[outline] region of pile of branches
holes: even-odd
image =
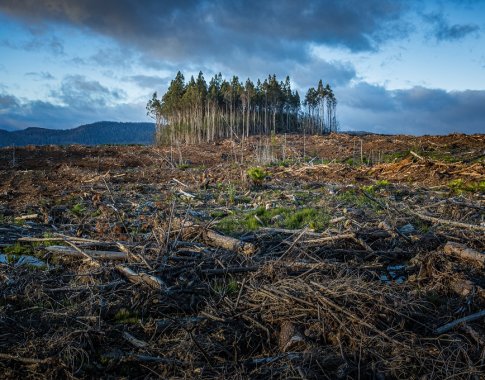
[[[443,281],[445,268],[464,277],[466,268],[482,282],[480,262],[455,261],[457,248],[442,247],[415,257],[412,264],[417,275],[405,283],[382,281],[372,264],[362,265],[362,260],[337,261],[320,249],[323,244],[336,251],[370,252],[358,248],[370,235],[341,236],[337,239],[322,236],[320,247],[304,247],[306,230],[287,236],[288,231],[263,231],[241,240],[222,235],[198,223],[173,217],[158,229],[158,243],[105,242],[57,234],[47,238],[18,237],[19,244],[50,243],[34,247],[46,263],[48,269],[40,271],[10,263],[0,264],[0,291],[2,295],[0,313],[0,367],[5,378],[52,377],[92,378],[100,376],[234,378],[300,377],[307,378],[441,378],[479,378],[484,371],[483,328],[475,321],[483,315],[484,299],[480,296],[481,282],[474,282],[466,293],[456,293],[456,282]],[[454,313],[474,317],[462,323],[447,324]],[[463,299],[469,300],[467,309],[457,310]]]

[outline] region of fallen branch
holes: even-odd
[[[208,245],[242,253],[248,257],[256,252],[256,248],[253,244],[245,242],[235,238],[227,236],[222,235],[216,232],[211,230],[206,230],[204,236],[205,240]]]
[[[22,221],[34,219],[38,218],[39,215],[37,214],[28,214],[30,215],[25,215],[19,216],[14,218],[15,221]]]
[[[303,243],[309,245],[318,245],[321,243],[329,242],[338,240],[351,239],[353,240],[355,238],[355,234],[351,233],[347,233],[349,234],[344,234],[333,236],[322,237],[317,239],[306,240],[301,243]]]
[[[485,263],[485,254],[479,252],[467,247],[462,244],[454,242],[447,242],[443,249],[444,253],[466,260],[473,261],[483,266]]]
[[[39,359],[33,358],[29,358],[21,357],[3,353],[0,353],[0,359],[5,360],[11,360],[19,362],[26,364],[43,364],[48,363],[52,361],[52,358]]]
[[[109,251],[104,251],[86,250],[88,249],[83,250],[84,254],[73,248],[64,246],[49,246],[44,248],[49,252],[56,254],[77,257],[86,257],[86,254],[90,259],[105,260],[125,260],[129,257],[125,252]]]
[[[412,155],[420,160],[425,160],[424,158],[411,150],[410,153]]]
[[[136,284],[143,283],[155,289],[159,290],[163,288],[167,288],[166,284],[159,278],[155,276],[144,273],[137,273],[127,267],[120,265],[116,265],[116,269],[122,274],[131,282]]]
[[[123,338],[133,345],[134,346],[138,348],[146,348],[148,345],[148,343],[144,341],[138,339],[134,337],[134,336],[127,332],[123,332]]]
[[[190,199],[194,199],[196,196],[190,193],[186,192],[183,190],[179,189],[178,191],[181,195],[186,197]]]
[[[264,227],[259,229],[259,231],[276,234],[278,233],[287,234],[292,234],[296,235],[300,234],[304,231],[304,235],[318,238],[322,238],[322,234],[321,233],[317,233],[303,229],[294,229],[274,228]]]
[[[411,210],[407,210],[413,215],[414,215],[423,220],[429,221],[434,223],[448,225],[461,228],[478,230],[481,231],[485,231],[485,227],[483,226],[470,224],[442,219],[422,214],[419,213]]]
[[[251,266],[247,267],[236,267],[208,269],[204,269],[200,271],[206,275],[213,275],[228,274],[241,273],[254,272],[260,269],[260,267],[258,266]]]
[[[257,250],[255,245],[232,237],[223,235],[209,229],[206,229],[202,226],[196,225],[195,223],[188,221],[183,221],[179,219],[174,219],[174,223],[181,229],[192,235],[201,234],[206,243],[211,246],[241,253],[247,256],[254,254]]]
[[[452,329],[456,326],[462,323],[464,323],[474,321],[483,317],[485,317],[485,310],[481,310],[481,311],[456,320],[449,323],[436,329],[434,334],[441,334],[446,332]]]

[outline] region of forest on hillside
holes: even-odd
[[[289,76],[283,81],[279,81],[274,74],[263,81],[258,79],[256,83],[248,79],[243,84],[236,75],[229,81],[223,78],[221,73],[217,74],[207,83],[201,71],[196,78],[192,76],[187,84],[180,70],[171,82],[167,91],[160,99],[155,92],[147,104],[147,112],[156,122],[156,140],[157,144],[180,143],[194,143],[207,142],[222,138],[234,138],[243,140],[251,135],[269,135],[279,133],[299,133],[324,134],[336,131],[338,127],[336,112],[337,100],[329,84],[324,85],[321,79],[316,88],[309,88],[302,102],[298,91],[292,90]]]

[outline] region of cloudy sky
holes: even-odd
[[[63,129],[101,120],[146,121],[145,105],[153,91],[163,93],[178,69],[188,77],[202,70],[207,80],[218,71],[227,77],[238,75],[242,80],[264,78],[273,73],[282,79],[289,74],[295,87],[303,92],[321,79],[333,86],[338,100],[338,116],[342,130],[364,130],[386,133],[441,134],[454,132],[485,133],[485,0],[257,0],[237,1],[143,0],[0,0],[0,128],[12,130],[34,126]]]

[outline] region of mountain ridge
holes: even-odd
[[[146,122],[123,122],[101,121],[90,124],[86,124],[72,129],[53,129],[34,127],[30,127],[22,130],[10,131],[0,129],[0,147],[10,146],[41,145],[51,145],[49,144],[62,145],[78,144],[87,145],[112,144],[154,144],[155,124]]]

